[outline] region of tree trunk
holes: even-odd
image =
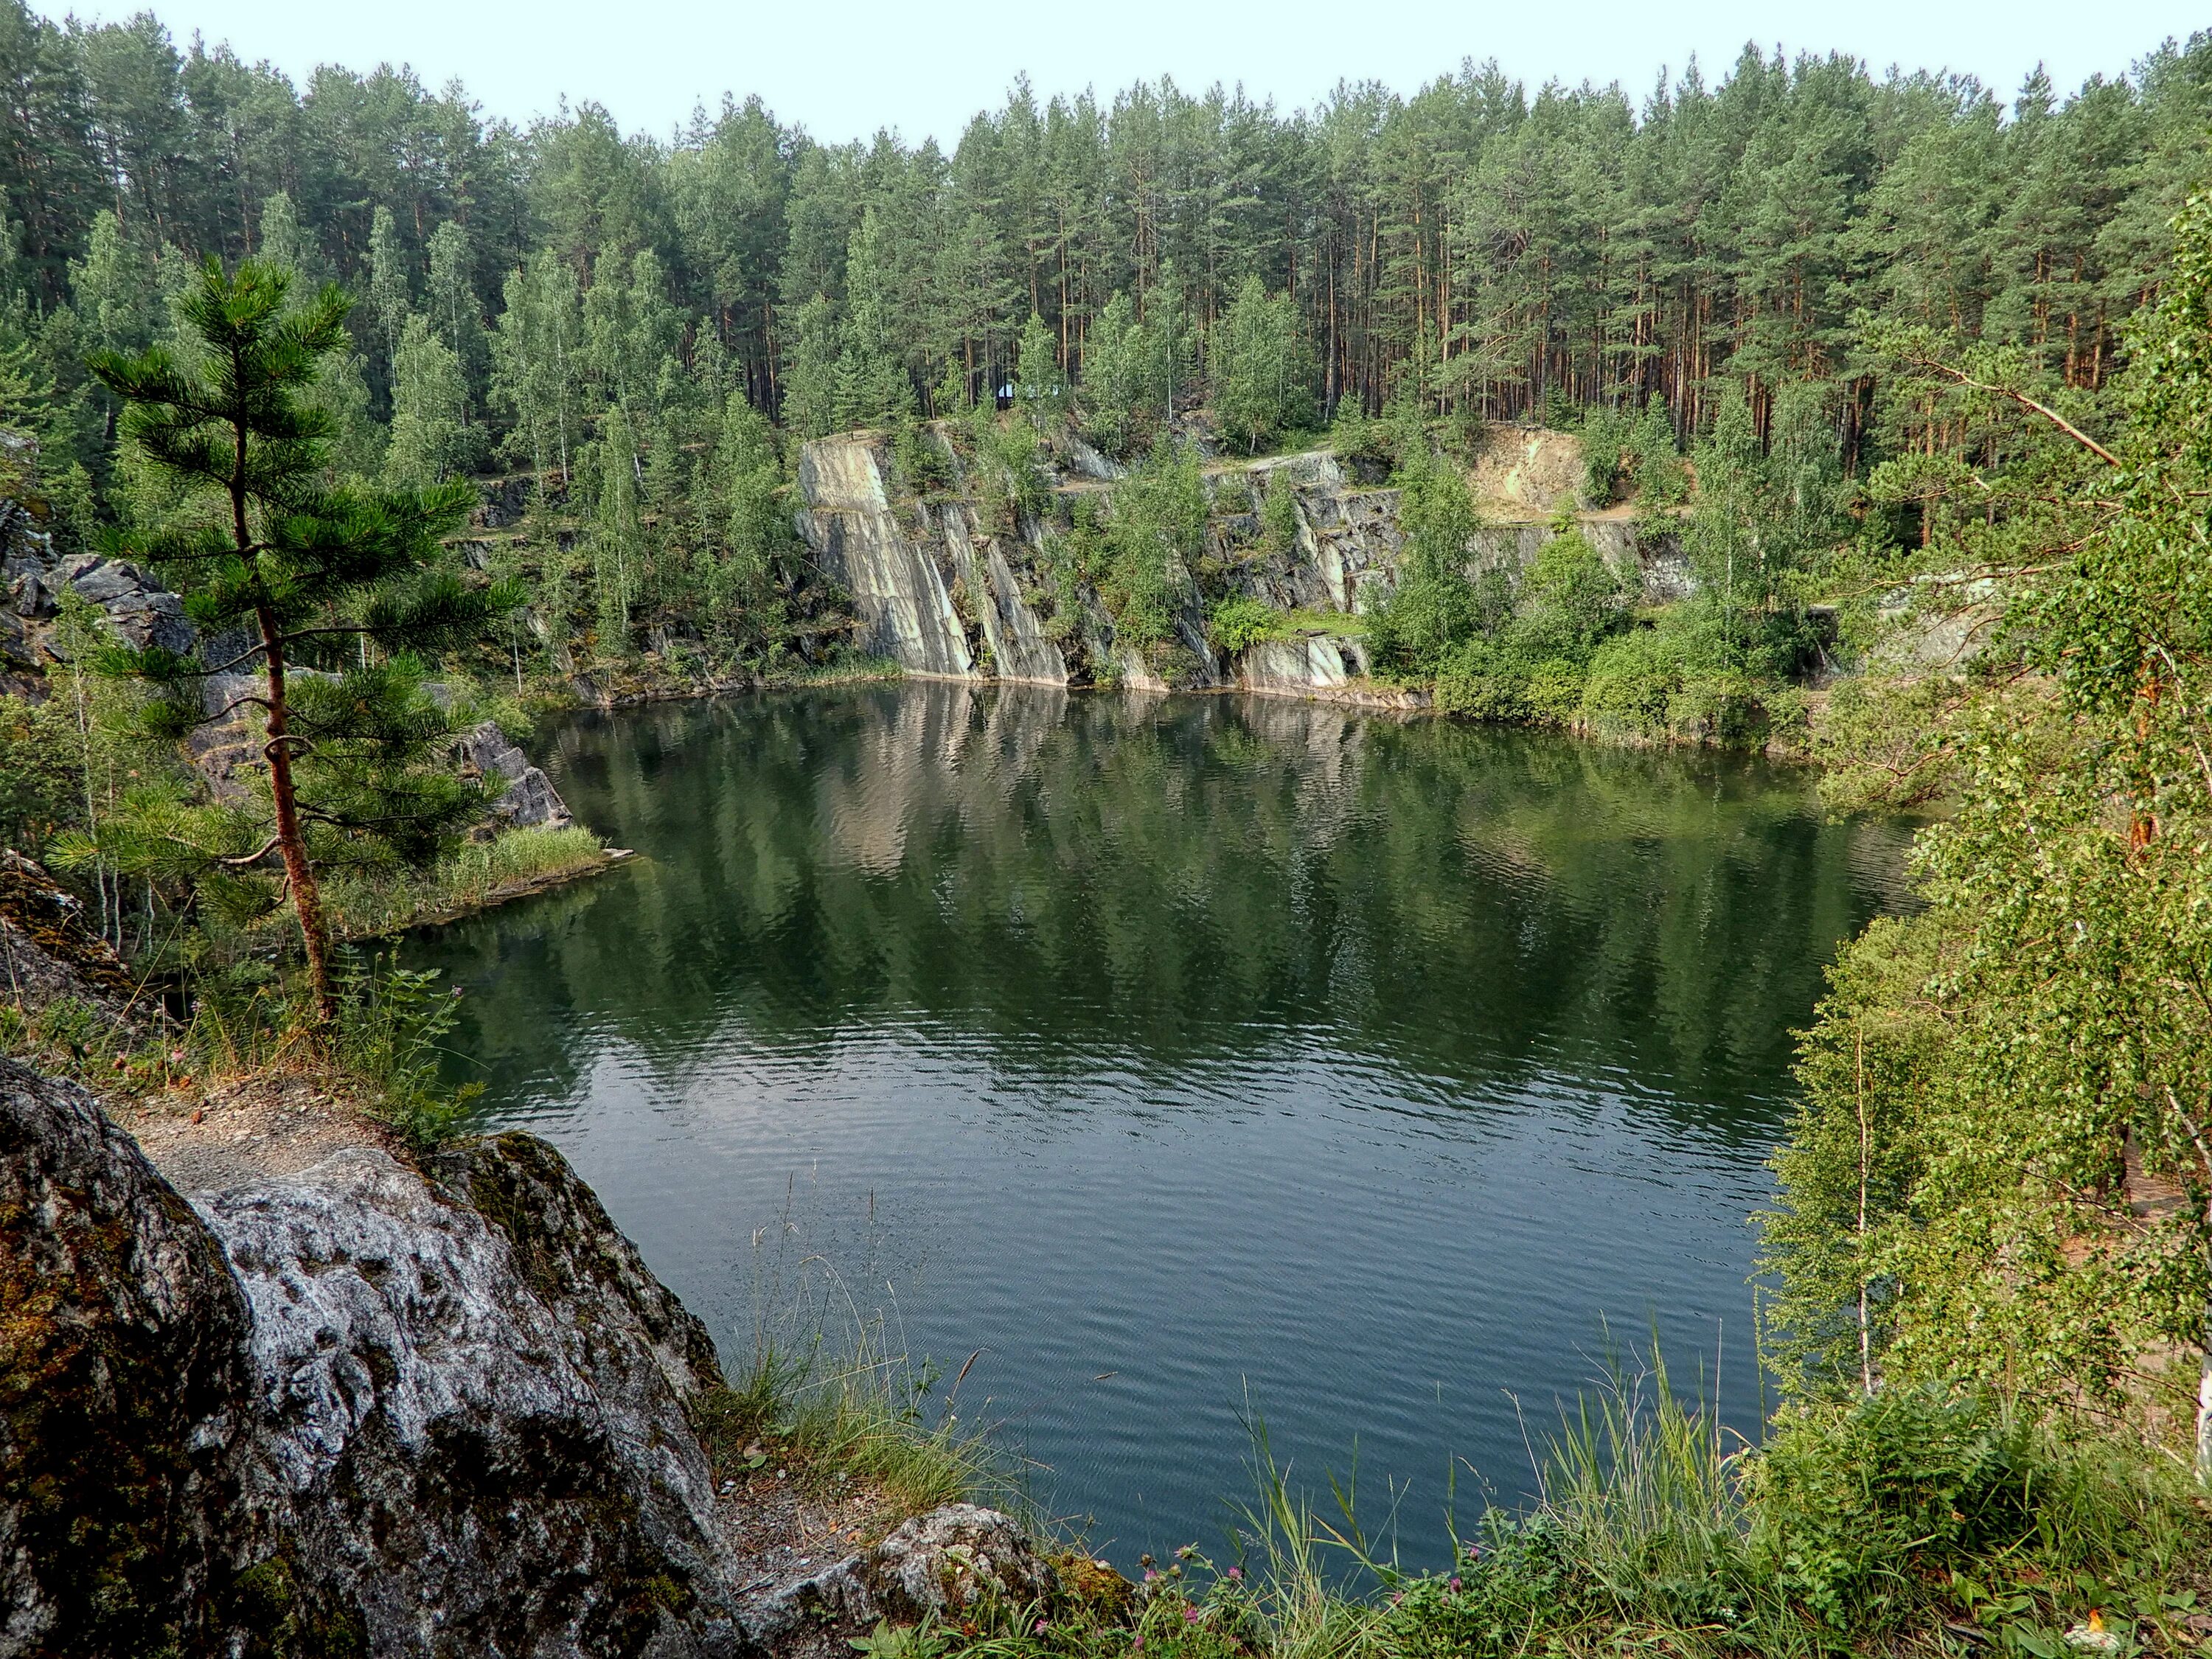
[[[276,838],[301,930],[317,1015],[326,1024],[336,1018],[336,1005],[330,976],[331,939],[301,827],[292,771],[282,643],[273,618],[264,611],[259,618],[269,677],[268,739],[264,749],[270,768]]]
[[[2208,1294],[2205,1310],[2196,1426],[2197,1435],[2195,1467],[2197,1479],[2202,1485],[2212,1489],[2212,1294]],[[2212,1237],[2212,1200],[2207,1200],[2207,1237]]]

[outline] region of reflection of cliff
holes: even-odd
[[[969,478],[926,496],[900,490],[890,441],[878,433],[853,432],[807,443],[801,453],[799,528],[822,566],[850,592],[865,649],[893,659],[915,675],[1066,685],[1109,677],[1138,687],[1161,684],[1140,656],[1118,640],[1102,597],[1050,557],[1050,541],[1082,496],[1103,501],[1091,465],[1054,469],[1047,508],[1019,518],[1018,533],[994,532],[979,514]],[[1184,673],[1192,685],[1231,684],[1266,692],[1338,694],[1366,670],[1356,623],[1332,633],[1327,617],[1354,615],[1395,583],[1402,542],[1397,490],[1364,486],[1334,453],[1318,451],[1209,470],[1209,556],[1225,586],[1301,617],[1296,637],[1255,645],[1229,659],[1206,649],[1206,618],[1194,611],[1177,622],[1196,661]],[[1562,507],[1571,508],[1583,468],[1578,442],[1567,434],[1499,428],[1487,439],[1470,476],[1486,516],[1474,564],[1532,562]],[[1632,518],[1610,513],[1580,515],[1580,526],[1602,555],[1636,576],[1654,599],[1679,596],[1685,576],[1672,544],[1645,547]],[[1290,484],[1298,526],[1291,546],[1262,552],[1257,507],[1279,477]],[[939,464],[959,474],[959,458],[940,433],[930,434]]]
[[[1828,951],[1895,895],[1882,885],[1902,851],[1901,829],[1827,823],[1800,783],[1712,755],[1607,750],[1537,735],[1389,718],[1326,704],[1225,698],[1083,697],[1028,688],[910,684],[632,714],[578,725],[563,736],[562,782],[579,811],[647,854],[635,868],[561,901],[558,919],[491,915],[447,931],[444,961],[472,985],[473,1052],[559,1049],[566,1030],[617,1031],[647,1063],[674,1063],[700,1029],[738,1022],[750,1041],[805,1051],[882,1011],[938,1020],[1017,1046],[1045,1031],[1076,1050],[1103,1046],[1167,1064],[1250,1041],[1253,1029],[1326,1023],[1345,1040],[1448,1079],[1635,1050],[1683,1093],[1720,1103],[1779,1088],[1790,1029],[1809,1012]]]

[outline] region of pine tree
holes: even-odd
[[[190,527],[116,533],[112,545],[177,574],[202,644],[192,652],[112,647],[100,659],[103,672],[149,683],[161,693],[143,716],[147,731],[176,736],[243,709],[258,710],[264,726],[271,827],[260,845],[212,857],[210,866],[252,870],[276,854],[305,949],[311,995],[323,1019],[335,1015],[331,932],[320,896],[317,867],[349,848],[422,862],[480,807],[482,789],[425,759],[448,728],[423,690],[420,654],[481,636],[520,596],[509,588],[470,589],[460,581],[438,539],[463,521],[474,494],[463,484],[399,493],[326,486],[328,416],[303,401],[328,356],[345,347],[348,300],[333,286],[296,313],[288,309],[289,277],[253,260],[228,276],[210,259],[179,309],[195,348],[189,361],[164,348],[94,357],[94,374],[128,404],[125,437],[213,512]],[[210,660],[208,647],[245,630],[252,644],[222,660]],[[241,691],[222,676],[257,665],[264,678]],[[337,675],[302,675],[316,661],[339,664]],[[205,694],[212,687],[228,699],[211,711]]]

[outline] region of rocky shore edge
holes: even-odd
[[[81,1086],[0,1060],[0,1659],[118,1655],[636,1656],[840,1659],[879,1621],[909,1625],[988,1600],[1045,1610],[1075,1591],[1046,1553],[1004,1514],[963,1503],[878,1528],[851,1506],[805,1504],[790,1484],[717,1468],[700,1425],[726,1385],[709,1332],[656,1278],[556,1149],[527,1133],[499,1133],[414,1160],[372,1127],[281,1091],[169,1121],[141,1109],[137,1136]]]

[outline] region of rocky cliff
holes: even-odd
[[[1098,501],[1117,468],[1078,441],[1050,453],[1046,507],[1018,515],[1016,532],[986,524],[972,471],[943,428],[926,436],[953,484],[922,494],[902,487],[890,439],[875,431],[843,434],[806,443],[800,456],[799,529],[821,565],[850,592],[863,647],[915,674],[1060,684],[1115,682],[1142,687],[1229,685],[1295,695],[1340,695],[1367,670],[1356,617],[1395,585],[1402,543],[1397,490],[1362,483],[1356,469],[1329,450],[1206,465],[1208,562],[1224,592],[1247,594],[1297,618],[1289,639],[1261,642],[1231,656],[1208,643],[1206,617],[1192,606],[1176,619],[1181,647],[1171,666],[1117,640],[1109,610],[1095,590],[1055,566],[1051,544],[1085,496]],[[1569,434],[1501,428],[1489,434],[1469,477],[1485,519],[1469,568],[1530,562],[1572,501],[1583,471],[1578,442]],[[1657,600],[1680,597],[1687,578],[1671,538],[1648,545],[1632,516],[1617,511],[1574,515],[1596,549]],[[1257,508],[1278,478],[1288,483],[1297,520],[1293,545],[1263,556]]]
[[[303,1169],[247,1170],[218,1189],[180,1193],[84,1091],[0,1060],[0,1659],[93,1659],[103,1656],[653,1656],[656,1658],[838,1652],[877,1618],[915,1619],[975,1586],[979,1564],[994,1592],[1032,1601],[1054,1593],[1053,1573],[1001,1516],[962,1507],[908,1522],[871,1550],[757,1578],[740,1550],[744,1489],[716,1482],[691,1416],[722,1379],[708,1333],[652,1274],[556,1152],[527,1135],[503,1134],[411,1166],[380,1145],[343,1146]]]

